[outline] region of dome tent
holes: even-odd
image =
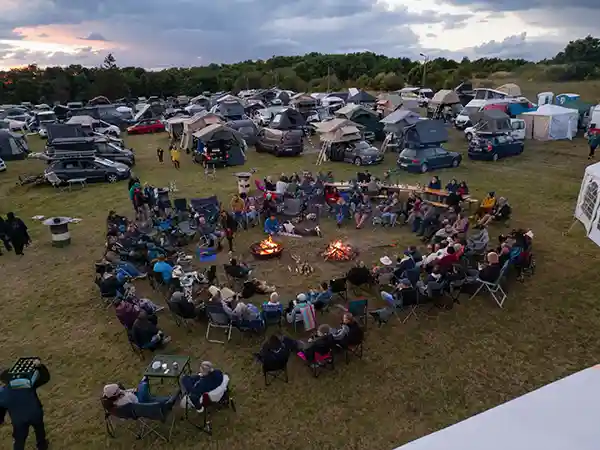
[[[29,151],[27,143],[24,136],[20,134],[10,132],[10,130],[0,129],[0,158],[6,161],[9,160],[14,160],[25,159]]]
[[[600,178],[600,163],[596,163],[587,167],[583,178],[575,210],[574,217],[576,221],[580,221],[584,226],[586,230],[586,235],[600,247],[600,200],[599,196]]]

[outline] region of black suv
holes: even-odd
[[[47,177],[52,172],[63,182],[73,179],[84,179],[88,182],[106,182],[113,183],[121,180],[125,180],[130,177],[131,171],[129,167],[123,164],[97,157],[91,157],[87,158],[62,158],[58,160],[51,161],[44,172]]]
[[[135,158],[134,153],[130,150],[122,148],[106,139],[93,137],[74,137],[70,138],[57,138],[48,143],[46,153],[51,157],[55,152],[59,152],[63,153],[69,151],[79,152],[94,151],[97,157],[106,159],[121,163],[131,167],[135,164]]]

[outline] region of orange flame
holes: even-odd
[[[262,255],[267,255],[275,253],[280,250],[280,244],[274,242],[271,236],[268,237],[268,238],[260,242],[258,246],[258,253]]]

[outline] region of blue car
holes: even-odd
[[[454,168],[459,166],[462,160],[462,156],[458,153],[449,151],[440,146],[420,148],[405,148],[399,155],[397,161],[398,167],[409,172],[425,173],[431,170],[443,168]]]
[[[519,155],[523,153],[524,149],[524,141],[516,140],[510,136],[505,134],[479,134],[470,141],[468,149],[468,157],[473,160],[481,160],[496,161],[502,158]]]

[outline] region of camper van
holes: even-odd
[[[507,93],[500,91],[492,89],[486,88],[477,88],[473,90],[474,94],[474,100],[491,100],[506,99],[510,97]]]

